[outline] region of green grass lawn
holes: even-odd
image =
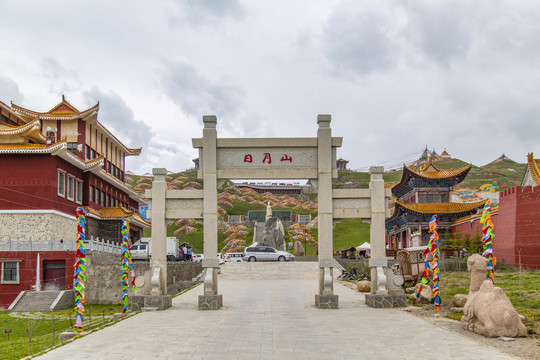
[[[31,352],[34,354],[47,349],[59,343],[58,338],[59,333],[70,330],[75,321],[74,314],[72,308],[68,308],[52,312],[32,313],[12,313],[11,315],[6,311],[0,311],[0,359],[5,360],[13,360],[22,358],[29,355],[29,339],[27,328],[33,324],[33,332],[31,346]],[[102,318],[121,312],[123,307],[119,304],[108,304],[104,305],[87,305],[84,313],[85,319],[82,328],[86,331],[102,324],[104,320],[108,322],[108,318]],[[12,331],[9,335],[5,333],[5,329],[11,329]],[[54,325],[54,336],[53,333],[53,323]]]
[[[526,271],[522,272],[521,287],[521,293],[519,285],[519,272],[514,270],[495,271],[495,285],[502,288],[510,299],[519,314],[525,316],[527,320],[525,324],[527,328],[533,330],[537,335],[540,334],[540,271],[536,270]],[[468,294],[470,281],[468,272],[441,272],[440,289],[440,294],[442,302],[448,301],[456,294]],[[462,317],[459,315],[457,319]]]
[[[369,228],[369,224],[364,223],[358,219],[343,219],[340,223],[336,224],[333,230],[333,247],[334,251],[338,251],[348,247],[354,246],[355,247],[360,245],[365,242],[370,242]],[[315,256],[317,253],[317,244],[306,244],[306,256]],[[316,239],[318,239],[318,232],[315,228],[310,234]],[[285,239],[287,243],[290,242],[290,237],[287,233],[288,227],[285,231]]]

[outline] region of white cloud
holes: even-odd
[[[331,112],[333,135],[345,137],[340,153],[353,168],[366,167],[418,151],[428,145],[477,164],[484,164],[503,153],[523,163],[528,152],[540,153],[538,138],[540,109],[536,95],[540,92],[540,8],[535,2],[522,0],[482,1],[322,0],[277,3],[273,1],[180,1],[158,2],[151,7],[139,2],[107,2],[99,0],[91,3],[59,2],[59,6],[44,5],[38,1],[10,4],[10,15],[0,23],[0,29],[11,45],[0,48],[0,95],[3,102],[11,100],[29,108],[50,109],[64,92],[72,104],[100,102],[100,120],[130,146],[143,146],[143,154],[127,161],[134,170],[150,173],[152,166],[181,170],[192,165],[191,159],[197,156],[190,139],[201,135],[203,114],[215,114],[218,118],[218,136],[316,136],[316,114]],[[73,18],[66,14],[86,14]]]
[[[0,101],[2,101],[9,106],[9,102],[12,101],[17,104],[23,102],[24,96],[20,91],[18,84],[10,78],[4,76],[0,76]]]

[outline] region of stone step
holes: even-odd
[[[48,290],[46,291],[27,291],[12,310],[16,312],[30,312],[45,311],[49,311],[51,306],[61,292],[57,290]]]

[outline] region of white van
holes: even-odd
[[[130,251],[132,255],[132,259],[137,260],[150,260],[152,253],[152,246],[151,237],[142,238],[130,247]],[[175,237],[167,237],[166,239],[167,243],[166,254],[168,261],[179,260],[179,254],[178,239]]]
[[[243,253],[229,253],[225,255],[225,260],[231,262],[242,262],[243,260]]]

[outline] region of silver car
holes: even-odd
[[[244,249],[244,261],[252,261],[250,262],[259,261],[290,261],[294,256],[286,252],[277,250],[275,248],[267,246],[252,246]]]

